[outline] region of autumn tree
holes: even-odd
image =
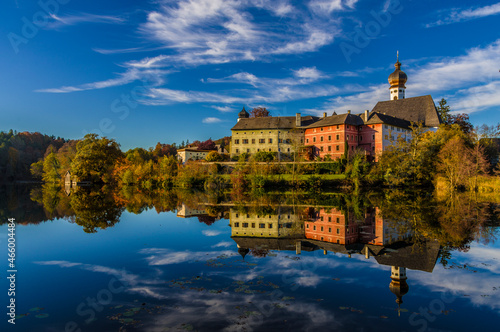
[[[105,137],[101,138],[96,134],[87,134],[82,141],[78,142],[76,155],[71,165],[72,174],[81,180],[89,180],[95,182],[109,182],[111,177],[111,172],[116,161],[123,156],[118,143],[112,139],[109,139]]]
[[[254,107],[250,112],[250,117],[253,118],[263,117],[267,117],[271,116],[269,111],[264,107]]]
[[[201,150],[217,150],[217,148],[214,142],[210,139],[207,140],[203,142],[200,142],[198,145],[198,149]]]
[[[43,174],[42,178],[44,182],[49,183],[58,183],[61,179],[59,171],[60,169],[60,163],[55,153],[51,152],[45,159],[43,163]]]

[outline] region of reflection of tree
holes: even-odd
[[[215,222],[216,218],[211,216],[198,216],[198,218],[199,222],[204,223],[209,226],[213,224]]]
[[[252,248],[254,249],[250,249],[250,255],[260,258],[265,257],[269,254],[270,250],[266,249]]]
[[[75,223],[83,227],[85,232],[90,233],[97,232],[98,228],[103,229],[114,226],[119,221],[123,208],[116,205],[109,192],[106,192],[102,190],[88,190],[80,188],[71,195],[71,206],[75,213]]]

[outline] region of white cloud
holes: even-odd
[[[500,3],[496,3],[488,6],[475,8],[463,9],[462,10],[456,9],[452,9],[446,13],[447,17],[440,19],[435,22],[427,24],[426,27],[432,27],[451,24],[470,20],[500,14]]]
[[[74,86],[65,86],[58,88],[40,89],[35,92],[56,93],[67,93],[81,91],[100,89],[125,85],[140,80],[145,82],[149,86],[156,86],[164,83],[164,77],[172,71],[153,69],[140,70],[132,68],[120,74],[117,78]]]
[[[234,246],[234,242],[224,241],[222,241],[216,244],[211,246],[212,248],[225,247],[229,247]]]
[[[125,19],[121,17],[108,15],[99,15],[87,13],[77,13],[79,14],[71,15],[59,16],[51,13],[50,17],[53,21],[47,24],[46,28],[51,29],[55,29],[59,28],[63,26],[70,26],[79,24],[84,23],[89,23],[112,24],[120,24],[125,22]]]
[[[213,108],[221,112],[226,113],[232,112],[236,110],[236,108],[229,106],[210,106]]]
[[[202,233],[203,234],[206,236],[210,237],[217,236],[223,233],[221,231],[209,230],[203,230]]]
[[[167,265],[198,261],[199,259],[204,261],[210,259],[215,258],[221,255],[233,256],[236,255],[233,251],[215,251],[203,252],[181,251],[172,251],[168,249],[160,248],[151,248],[147,249],[144,249],[140,251],[141,254],[150,255],[146,259],[149,263],[149,265]]]

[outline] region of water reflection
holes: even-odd
[[[239,209],[231,208],[230,213],[231,238],[236,242],[239,254],[244,258],[248,254],[259,257],[274,250],[285,251],[295,251],[295,255],[300,255],[304,250],[309,252],[319,250],[325,255],[329,253],[342,254],[351,258],[352,255],[363,255],[367,260],[373,255],[378,264],[390,266],[391,270],[389,289],[396,295],[396,302],[399,308],[403,302],[402,297],[410,291],[407,282],[407,269],[432,272],[437,261],[440,251],[440,245],[438,241],[429,239],[416,243],[411,240],[411,230],[407,222],[396,222],[384,219],[379,208],[368,207],[363,214],[365,218],[357,218],[355,214],[347,209],[285,206],[280,207],[264,211],[252,212]]]
[[[122,322],[144,320],[148,332],[153,324],[160,332],[165,326],[223,330],[240,330],[243,323],[258,330],[284,329],[286,319],[289,329],[328,329],[337,324],[347,330],[358,330],[372,325],[352,316],[365,313],[365,318],[380,323],[396,312],[403,317],[390,322],[396,330],[416,326],[403,318],[415,314],[419,307],[428,306],[440,292],[453,291],[455,304],[442,310],[444,315],[452,309],[465,313],[485,303],[496,311],[498,295],[490,288],[497,285],[498,250],[493,247],[477,248],[473,241],[484,243],[493,242],[498,226],[498,205],[482,198],[466,196],[442,197],[421,193],[385,192],[378,194],[353,195],[320,193],[313,196],[295,194],[247,196],[243,201],[232,201],[229,195],[176,191],[145,192],[132,188],[78,188],[67,193],[61,188],[46,186],[26,189],[21,187],[1,188],[0,215],[15,218],[21,223],[38,223],[59,218],[74,223],[74,227],[65,227],[61,241],[68,241],[65,252],[56,253],[39,238],[35,237],[38,250],[45,250],[47,255],[25,260],[25,267],[34,262],[39,268],[35,271],[59,278],[58,284],[80,281],[88,286],[96,285],[94,290],[73,290],[69,298],[84,298],[100,292],[109,281],[106,277],[117,274],[125,288],[101,315]],[[38,235],[52,232],[57,223],[36,226]],[[143,308],[159,310],[160,316],[152,320]],[[97,330],[105,325],[101,320],[85,330]],[[474,261],[486,264],[479,277]],[[386,322],[374,326],[374,330],[388,330]],[[72,317],[79,302],[69,307],[68,317]],[[100,273],[109,273],[99,283],[94,276]],[[466,302],[457,289],[471,298],[471,304]],[[97,232],[108,228],[98,236],[83,234]],[[72,299],[60,299],[62,292],[55,297],[63,303]],[[120,220],[124,218],[123,227],[115,227]],[[459,282],[452,282],[451,276],[458,276]],[[74,316],[81,325],[85,320]],[[88,248],[84,255],[79,248]],[[129,323],[126,330],[135,330]]]

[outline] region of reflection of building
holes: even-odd
[[[232,237],[255,237],[278,238],[292,236],[298,232],[303,233],[302,227],[302,223],[299,223],[300,219],[293,211],[292,208],[278,208],[271,212],[263,212],[260,214],[253,212],[243,212],[233,209],[230,210],[230,219],[231,233]]]
[[[349,256],[357,254],[364,255],[367,259],[373,256],[378,264],[391,266],[391,281],[389,288],[395,294],[398,307],[403,303],[403,296],[409,292],[406,271],[408,269],[432,272],[439,254],[440,246],[437,241],[424,241],[418,244],[411,242],[409,226],[404,222],[396,222],[383,219],[378,208],[366,208],[363,218],[356,218],[352,211],[336,208],[308,208],[300,215],[291,213],[292,209],[282,207],[270,215],[249,214],[231,210],[230,216],[230,225],[232,229],[232,239],[237,243],[238,251],[243,257],[252,250],[282,250],[295,251],[297,255],[304,251],[322,250],[325,255],[329,252],[344,254]],[[304,220],[302,228],[300,219]]]
[[[404,240],[409,237],[409,232],[405,224],[384,221],[381,216],[378,208],[367,209],[364,214],[364,218],[357,219],[352,212],[341,210],[334,208],[322,208],[312,212],[308,221],[305,222],[305,238],[344,245],[359,243],[377,245],[381,246]]]
[[[187,218],[203,216],[207,215],[207,214],[206,210],[200,207],[194,208],[189,207],[184,204],[182,204],[177,210],[177,217],[183,218]]]

